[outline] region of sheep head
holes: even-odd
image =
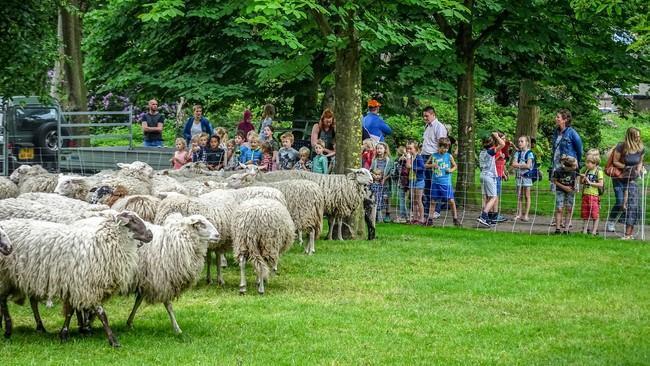
[[[192,215],[184,218],[197,232],[199,236],[207,240],[214,241],[220,240],[220,234],[214,226],[214,225],[207,220],[204,216],[200,215]]]
[[[151,166],[146,163],[140,161],[136,161],[129,164],[125,163],[116,163],[119,168],[127,173],[138,172],[138,174],[142,174],[149,178],[152,178],[154,174],[154,170]]]
[[[112,195],[114,190],[112,187],[105,185],[103,186],[90,188],[89,192],[93,194],[92,195],[90,201],[91,204],[97,204],[106,196]]]
[[[0,228],[0,254],[7,255],[11,254],[12,250],[13,250],[11,242],[6,233]]]
[[[369,170],[364,168],[360,168],[358,169],[350,169],[351,173],[350,172],[349,177],[351,180],[355,180],[361,185],[369,185],[373,180],[372,176]]]
[[[85,180],[81,177],[73,177],[60,174],[58,180],[57,184],[53,192],[68,197],[73,197],[77,193],[88,191],[88,186]]]
[[[20,179],[31,171],[32,167],[28,165],[20,165],[18,168],[13,171],[9,178],[11,181],[17,184],[19,183]]]
[[[153,238],[153,233],[146,226],[144,222],[136,213],[129,211],[123,211],[116,215],[116,220],[122,225],[126,226],[133,234],[133,238],[140,241],[144,243],[150,242]]]

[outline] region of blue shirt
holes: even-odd
[[[560,158],[564,155],[575,157],[579,166],[580,164],[582,156],[583,145],[580,137],[573,127],[567,127],[560,134],[559,128],[555,130],[552,140],[554,156],[553,157],[554,168],[560,168]]]
[[[392,129],[388,126],[380,116],[375,113],[370,112],[363,118],[362,127],[367,130],[371,137],[378,138],[379,141],[384,141],[385,135],[389,135],[392,133]]]
[[[418,154],[417,154],[414,160],[413,159],[411,170],[412,168],[412,174],[409,178],[413,181],[414,179],[415,177],[415,181],[422,181],[425,179],[424,174],[424,168],[425,170],[424,161],[422,155]]]
[[[446,185],[451,186],[451,173],[447,170],[451,169],[451,156],[448,152],[443,154],[435,153],[431,155],[432,162],[436,162],[439,168],[433,168],[432,173],[432,183],[435,184]]]
[[[240,161],[243,164],[251,160],[254,165],[258,165],[260,162],[262,158],[262,154],[260,149],[253,150],[249,148],[246,146],[241,146]]]

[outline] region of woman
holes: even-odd
[[[184,128],[184,136],[189,147],[191,140],[194,136],[199,135],[202,133],[207,133],[209,137],[213,135],[213,131],[212,127],[209,122],[206,118],[202,116],[202,106],[197,104],[193,108],[193,116],[188,119]]]
[[[261,141],[265,141],[264,130],[265,126],[272,126],[273,120],[275,113],[275,108],[272,104],[268,104],[264,106],[264,107],[262,115],[262,120],[259,133]]]
[[[237,127],[237,131],[241,131],[244,132],[244,136],[245,136],[251,131],[255,129],[255,128],[251,122],[252,116],[251,110],[246,109],[243,115],[243,120],[240,121]]]
[[[561,168],[561,159],[564,155],[574,157],[580,166],[583,147],[581,139],[577,132],[571,127],[572,117],[570,111],[561,108],[556,115],[555,120],[557,128],[554,132],[552,141],[553,147],[553,170]]]
[[[329,108],[324,110],[318,123],[313,125],[310,141],[312,146],[315,146],[318,140],[321,140],[326,144],[322,154],[329,158],[335,155],[335,120],[333,112]]]
[[[639,199],[639,193],[637,183],[637,179],[642,175],[643,169],[644,148],[639,129],[631,127],[627,129],[624,141],[618,144],[612,152],[613,155],[612,160],[613,165],[622,170],[622,174],[616,178],[612,178],[616,202],[610,213],[607,224],[607,231],[611,232],[615,231],[615,222],[623,212],[624,213],[625,233],[622,239],[625,240],[633,239],[634,226],[638,222],[640,214]]]

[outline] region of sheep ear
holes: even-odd
[[[168,196],[167,192],[159,192],[156,196],[162,200],[168,197]]]
[[[97,187],[93,187],[88,191],[91,193],[97,191],[98,188]]]
[[[129,167],[129,164],[121,163],[117,163],[117,166],[120,168],[124,168]]]
[[[124,211],[123,211],[116,215],[116,219],[120,225],[124,225],[128,224],[131,220],[131,218],[128,212]]]

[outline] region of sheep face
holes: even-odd
[[[191,224],[193,228],[197,230],[198,235],[202,238],[212,241],[216,241],[220,240],[220,235],[216,228],[202,215],[192,215],[184,219]]]
[[[359,168],[361,169],[351,169],[353,175],[355,180],[360,184],[363,185],[369,185],[373,180],[371,173],[367,169],[363,168]]]
[[[88,191],[92,193],[92,195],[90,201],[91,204],[97,204],[106,196],[108,196],[113,194],[113,188],[109,186],[101,186],[99,187],[94,187]]]
[[[85,182],[83,178],[77,177],[71,177],[60,174],[58,180],[57,184],[53,192],[64,196],[70,196],[74,195],[74,193],[80,189],[83,189]]]
[[[133,239],[138,240],[144,243],[150,242],[153,238],[153,233],[146,226],[144,222],[138,215],[133,212],[129,211],[122,211],[115,217],[119,222],[131,230],[133,234]]]
[[[21,165],[10,175],[9,179],[16,184],[18,184],[20,180],[21,177],[27,174],[31,170],[31,166],[27,165]]]
[[[6,233],[1,229],[0,230],[0,254],[7,255],[11,254],[13,248],[12,247],[11,242],[8,237]]]

